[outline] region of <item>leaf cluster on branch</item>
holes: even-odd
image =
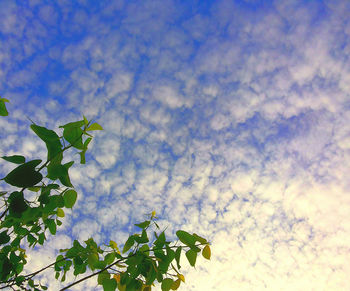
[[[29,274],[24,271],[27,263],[27,258],[25,245],[31,248],[45,244],[48,235],[55,235],[58,227],[62,224],[61,218],[65,216],[65,209],[72,209],[77,199],[77,194],[71,182],[68,171],[75,161],[62,163],[65,151],[69,149],[78,150],[81,165],[86,163],[85,154],[93,137],[89,132],[104,129],[97,123],[91,123],[83,115],[83,119],[60,126],[63,131],[61,136],[54,131],[33,123],[30,127],[37,136],[45,143],[47,150],[47,160],[36,159],[28,161],[23,155],[2,156],[2,160],[18,165],[2,179],[5,183],[19,189],[12,191],[0,190],[0,197],[2,201],[0,219],[0,289],[12,288],[14,290],[47,290],[47,286],[41,285],[35,277],[45,271],[51,271],[57,280],[64,282],[68,272],[74,273],[76,280],[60,290],[66,290],[92,277],[96,277],[98,285],[102,286],[104,291],[117,290],[149,290],[158,282],[163,290],[176,290],[186,281],[181,271],[180,259],[183,252],[191,266],[195,266],[198,254],[202,252],[203,257],[209,260],[211,255],[209,243],[206,239],[196,234],[191,234],[183,230],[177,230],[176,235],[179,241],[168,241],[165,234],[156,223],[157,218],[154,210],[148,215],[148,219],[135,225],[141,232],[128,236],[121,253],[116,242],[111,239],[108,244],[98,245],[92,237],[82,243],[75,239],[71,248],[59,250],[59,254],[54,262],[41,269]],[[5,105],[8,100],[0,97],[0,116],[7,116],[8,112]],[[46,168],[46,177],[40,172]],[[24,195],[28,190],[33,195]]]

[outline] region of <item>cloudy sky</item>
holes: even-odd
[[[87,0],[27,1],[0,0],[0,95],[12,101],[7,106],[11,116],[0,120],[1,154],[24,154],[29,158],[45,157],[45,146],[29,129],[29,117],[38,124],[52,128],[81,118],[82,114],[100,123],[106,130],[96,133],[88,153],[86,166],[79,165],[79,156],[73,153],[68,157],[78,161],[71,170],[72,181],[79,193],[78,201],[72,213],[68,214],[57,236],[49,241],[44,251],[32,251],[29,262],[34,270],[52,261],[57,249],[70,246],[73,239],[84,240],[91,236],[101,243],[114,239],[121,245],[133,229],[132,225],[143,220],[146,213],[156,210],[162,224],[172,236],[180,228],[209,238],[212,244],[212,260],[198,259],[196,270],[184,264],[186,280],[183,290],[350,290],[350,182],[348,178],[350,163],[350,1],[314,1],[264,0],[220,1],[135,0],[91,1]],[[79,286],[77,290],[94,290],[97,282],[93,279]],[[53,274],[41,277],[54,291]],[[1,161],[0,172],[4,175],[10,168],[9,164]]]

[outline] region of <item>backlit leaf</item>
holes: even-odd
[[[184,282],[185,282],[185,278],[183,274],[179,274],[179,272],[177,275],[180,280]]]
[[[144,229],[149,226],[150,222],[151,221],[144,221],[144,222],[137,224],[134,225],[138,227],[140,227],[138,228]]]
[[[75,190],[69,189],[71,190],[66,191],[63,196],[64,200],[64,206],[67,208],[72,208],[74,205],[76,201],[77,197],[77,192]]]
[[[114,261],[115,257],[114,253],[109,253],[105,256],[104,260],[106,263],[108,265],[112,263]]]
[[[6,108],[5,102],[9,102],[8,100],[4,98],[0,98],[0,116],[8,116],[8,112]]]
[[[41,139],[45,142],[48,152],[48,160],[50,160],[54,158],[57,154],[61,152],[62,148],[62,145],[60,141],[59,136],[52,130],[50,130],[44,127],[39,126],[33,123],[30,127],[38,136]]]
[[[65,127],[63,133],[63,137],[75,148],[83,150],[84,148],[82,141],[83,130],[78,127]]]
[[[99,272],[97,280],[99,285],[103,285],[102,284],[104,280],[109,280],[110,278],[110,273],[109,275],[108,271],[104,271],[100,273]]]
[[[134,236],[132,235],[133,236],[129,236],[129,237],[125,243],[124,247],[123,248],[122,253],[126,253],[134,244],[135,240],[134,242]]]
[[[186,256],[191,266],[195,266],[197,256],[197,252],[196,252],[191,249],[186,252]]]
[[[104,291],[115,291],[117,287],[117,282],[113,279],[107,279],[105,280],[104,280],[102,284],[103,288]]]
[[[57,211],[57,216],[60,217],[64,217],[65,215],[64,210],[60,208],[58,208]]]
[[[192,247],[190,246],[194,246],[196,242],[196,238],[187,232],[182,230],[180,230],[176,232],[176,234],[181,242],[182,242],[186,245]]]
[[[211,255],[211,251],[209,245],[207,245],[203,248],[202,253],[203,257],[209,260],[210,260]]]
[[[94,123],[90,125],[87,129],[87,131],[102,130],[103,130],[102,126],[97,123]]]
[[[175,252],[175,261],[176,259],[178,269],[179,269],[181,268],[180,263],[180,259],[182,247],[181,246],[177,248]]]
[[[195,233],[193,233],[193,237],[198,241],[203,244],[207,243],[207,240],[205,238],[201,237]]]
[[[163,280],[161,284],[161,290],[164,291],[169,291],[171,288],[174,281],[170,278],[167,278],[163,279]]]
[[[180,279],[176,279],[178,280],[174,281],[171,287],[171,290],[177,290],[180,286],[181,280]]]
[[[49,219],[45,220],[44,224],[45,222],[45,224],[48,228],[51,234],[54,235],[56,234],[56,224],[54,220],[52,219]]]

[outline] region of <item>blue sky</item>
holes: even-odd
[[[75,164],[70,171],[73,183],[80,193],[75,210],[67,216],[59,232],[42,252],[33,251],[29,261],[35,269],[52,261],[56,249],[69,246],[75,238],[82,240],[92,236],[99,242],[114,240],[121,244],[126,240],[132,224],[143,220],[144,214],[156,210],[163,228],[168,226],[169,236],[178,228],[203,235],[212,241],[212,261],[199,260],[196,270],[185,267],[186,283],[181,290],[349,290],[350,199],[348,174],[350,169],[350,20],[350,1],[260,1],[256,0],[236,1],[118,1],[11,1],[1,0],[0,8],[0,95],[12,102],[7,106],[11,117],[0,119],[1,155],[15,153],[24,154],[29,158],[45,157],[45,145],[30,132],[28,116],[37,123],[52,128],[81,118],[82,114],[100,123],[105,130],[97,134],[91,144],[86,166]],[[96,286],[95,279],[80,285],[79,290],[92,290]],[[0,173],[5,174],[11,167],[6,163],[0,163]],[[43,276],[42,280],[55,289],[51,277]],[[67,157],[79,161],[78,155]]]

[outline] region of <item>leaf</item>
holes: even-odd
[[[10,237],[11,236],[7,235],[7,231],[4,231],[0,233],[0,245],[8,243],[10,241]]]
[[[56,224],[54,220],[52,219],[46,219],[45,222],[45,224],[48,228],[51,234],[54,235],[56,234]]]
[[[64,211],[62,210],[64,209],[58,208],[57,211],[57,216],[60,217],[64,217],[65,215]]]
[[[84,120],[79,120],[81,121],[71,122],[66,124],[62,126],[59,126],[59,128],[79,128],[83,126],[84,126],[85,123]]]
[[[104,280],[109,280],[110,278],[110,273],[109,275],[108,271],[104,271],[100,273],[99,272],[97,280],[99,285],[103,285],[102,284]]]
[[[39,165],[42,161],[42,160],[37,159],[39,160],[33,160],[29,162],[23,164],[17,167],[8,174],[4,179],[7,183],[13,186],[24,188],[31,187],[35,185],[41,181],[43,177],[40,173],[35,170],[35,167]]]
[[[12,192],[8,200],[10,204],[9,205],[9,213],[16,217],[20,217],[23,212],[28,209],[28,206],[24,199],[24,197],[23,192],[22,192],[14,191],[16,192]]]
[[[196,241],[196,238],[187,232],[182,230],[180,230],[176,232],[176,234],[181,242],[182,242],[186,245],[191,247],[195,245]]]
[[[130,236],[129,237],[125,243],[124,247],[123,248],[122,253],[126,253],[134,244],[135,240],[134,241],[134,236],[132,235]]]
[[[179,274],[178,272],[177,276],[181,281],[185,282],[185,278],[183,274]]]
[[[196,252],[191,249],[186,252],[186,256],[190,264],[190,265],[194,267],[196,262],[197,254],[197,252]]]
[[[21,164],[25,163],[25,157],[20,155],[13,155],[11,156],[4,156],[0,157],[7,161],[10,162],[17,164]]]
[[[85,116],[83,115],[84,126],[85,124],[86,126],[89,122]]]
[[[90,125],[87,129],[87,131],[102,130],[103,130],[102,126],[97,123],[94,123]]]
[[[50,160],[60,153],[62,149],[62,145],[60,141],[59,136],[52,130],[50,130],[44,127],[39,126],[35,124],[33,124],[29,127],[37,134],[37,136],[45,142],[48,152],[48,158],[46,159]]]
[[[175,261],[176,259],[178,269],[179,269],[181,268],[180,263],[180,259],[182,247],[180,246],[176,249],[175,254]]]
[[[96,253],[90,253],[88,257],[88,264],[90,268],[90,269],[94,270],[94,266],[99,260],[98,254]]]
[[[211,255],[211,251],[209,245],[207,245],[203,248],[202,253],[203,257],[207,259],[208,260],[210,260]]]
[[[8,100],[4,98],[0,98],[0,116],[8,116],[8,112],[6,108],[5,102],[9,102]]]
[[[104,280],[102,284],[103,288],[104,291],[115,291],[117,287],[117,282],[113,279],[106,279],[108,280]]]
[[[208,243],[206,239],[202,237],[201,237],[195,233],[193,233],[193,237],[199,242],[203,244],[204,244]]]
[[[66,191],[63,196],[64,202],[64,206],[67,208],[72,208],[74,205],[76,201],[77,197],[77,192],[75,190],[69,189],[71,190]]]
[[[154,241],[154,245],[158,248],[162,248],[164,245],[166,241],[164,230],[159,236],[155,242]]]
[[[105,256],[104,260],[107,265],[109,265],[114,261],[115,257],[114,253],[109,253]]]
[[[177,290],[180,286],[181,280],[180,279],[176,279],[178,280],[174,281],[171,287],[171,290]]]
[[[73,185],[71,183],[70,178],[68,172],[69,168],[74,164],[74,161],[70,161],[72,162],[69,162],[63,165],[66,170],[65,173],[65,175],[60,176],[59,179],[62,184],[68,187],[73,187]]]
[[[144,229],[149,226],[150,222],[151,221],[144,221],[144,222],[137,224],[133,224],[136,226],[142,229]]]
[[[137,243],[142,244],[140,243],[145,243],[149,242],[149,241],[146,230],[144,229],[143,228],[141,237],[135,236],[134,238]]]
[[[163,280],[161,284],[161,290],[164,291],[169,291],[171,288],[174,281],[170,278],[167,278],[163,279]]]
[[[115,250],[119,249],[118,248],[117,243],[115,242],[116,241],[110,240],[109,245],[111,247]]]
[[[82,142],[83,130],[78,127],[65,127],[63,133],[63,137],[75,148],[83,150],[84,148],[84,146]]]

